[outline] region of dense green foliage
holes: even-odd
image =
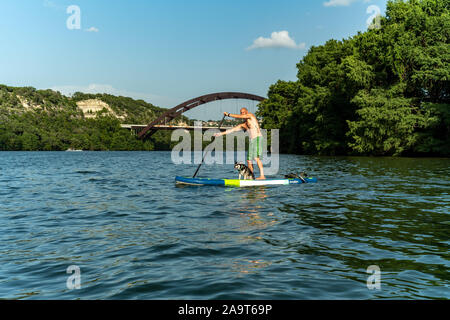
[[[279,81],[270,87],[267,100],[260,104],[258,115],[263,118],[263,128],[280,128],[280,148],[282,152],[329,155],[342,154],[389,155],[450,155],[450,5],[450,1],[438,0],[388,1],[386,15],[380,19],[380,28],[372,28],[351,38],[340,41],[331,40],[320,46],[312,47],[298,65],[298,80],[294,82]]]
[[[149,122],[165,110],[158,108],[141,100],[134,100],[130,98],[110,96],[105,94],[91,95],[77,93],[71,98],[51,90],[37,90],[31,87],[17,88],[0,85],[0,150],[52,150],[56,151],[69,149],[96,150],[169,150],[171,146],[170,137],[170,132],[158,132],[146,141],[139,140],[127,130],[120,127],[121,121],[105,110],[99,111],[95,118],[86,118],[81,110],[77,106],[76,102],[89,99],[97,99],[106,102],[116,114],[125,116],[123,122],[139,124]]]

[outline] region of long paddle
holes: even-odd
[[[204,154],[201,162],[194,174],[193,177],[194,178],[195,178],[201,166],[202,165],[207,154],[207,152],[204,153]],[[218,129],[219,127],[219,132],[220,130],[220,129],[225,118],[225,115],[224,115],[220,123]],[[214,140],[215,142],[215,137]]]

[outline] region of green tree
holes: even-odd
[[[386,16],[381,18],[380,28],[372,28],[349,39],[328,41],[323,45],[312,47],[307,54],[298,64],[298,79],[295,83],[279,81],[270,87],[267,100],[262,103],[259,114],[263,117],[263,128],[280,128],[281,152],[319,154],[346,154],[350,153],[376,155],[428,154],[437,155],[449,155],[450,65],[450,53],[449,36],[450,28],[449,1],[433,0],[388,1]]]

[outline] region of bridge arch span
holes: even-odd
[[[147,136],[150,136],[158,130],[154,127],[163,124],[174,119],[185,112],[190,110],[203,104],[215,101],[230,99],[243,99],[257,101],[262,101],[266,99],[263,97],[251,94],[246,93],[234,92],[222,92],[218,93],[214,93],[205,95],[195,98],[186,101],[167,111],[155,120],[149,124],[142,130],[138,134],[138,138],[142,139]]]

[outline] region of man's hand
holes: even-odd
[[[230,113],[228,112],[224,112],[224,115],[228,117],[229,117]]]
[[[214,137],[218,137],[224,135],[221,133],[216,133],[215,132]]]

